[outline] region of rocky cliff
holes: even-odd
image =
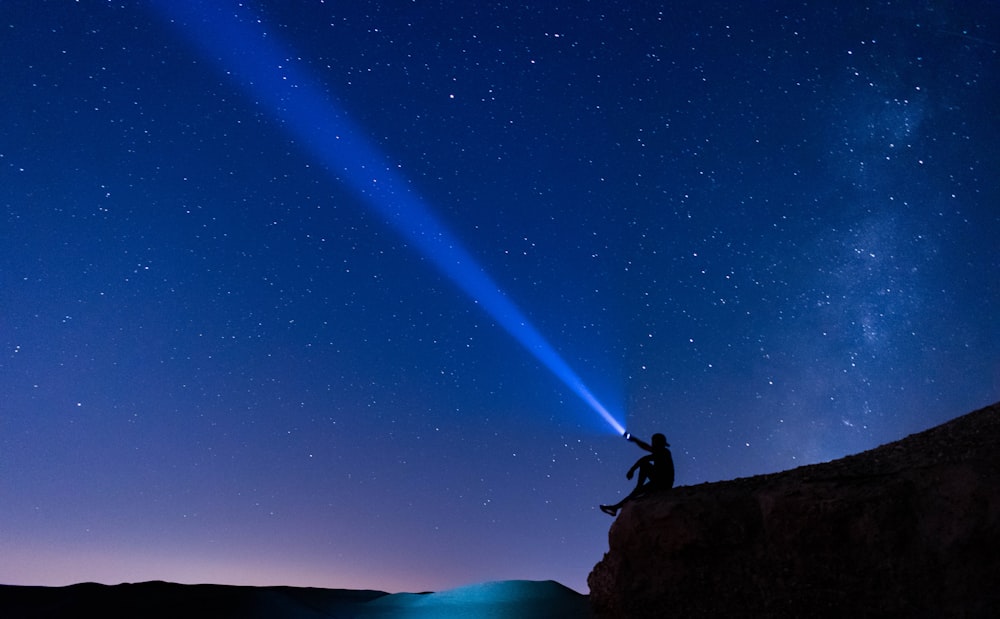
[[[597,617],[981,617],[995,617],[1000,608],[1000,402],[934,428],[854,456],[774,474],[674,489],[627,504],[609,530],[610,549],[588,578],[591,602]]]

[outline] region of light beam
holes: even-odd
[[[349,185],[369,207],[385,218],[394,229],[466,293],[621,436],[625,429],[596,398],[572,369],[430,209],[409,187],[408,181],[387,163],[387,159],[336,104],[331,95],[297,67],[296,57],[276,41],[247,10],[227,3],[191,0],[156,0],[153,4],[174,23],[256,101],[269,109],[293,138],[305,146],[335,178]]]

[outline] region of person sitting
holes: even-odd
[[[674,479],[674,467],[671,453],[665,435],[657,433],[652,436],[650,445],[638,438],[626,433],[626,438],[651,454],[639,458],[626,474],[627,479],[631,480],[637,470],[639,474],[636,487],[629,495],[614,505],[600,505],[600,510],[614,517],[620,508],[628,501],[653,491],[669,489],[673,487]]]

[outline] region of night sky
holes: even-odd
[[[586,575],[606,550],[610,518],[596,509],[631,489],[623,473],[642,452],[628,443],[460,280],[471,273],[520,314],[506,320],[536,331],[616,419],[643,438],[661,430],[672,444],[679,486],[735,478],[829,460],[898,439],[1000,399],[1000,121],[1000,7],[993,1],[826,2],[586,2],[276,1],[130,2],[5,0],[0,5],[0,583],[39,585],[150,580],[420,591],[500,579],[553,579],[586,593]]]

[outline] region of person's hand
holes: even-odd
[[[634,474],[633,470],[629,470],[626,475],[626,477],[629,481],[630,480],[633,478],[633,474]]]

